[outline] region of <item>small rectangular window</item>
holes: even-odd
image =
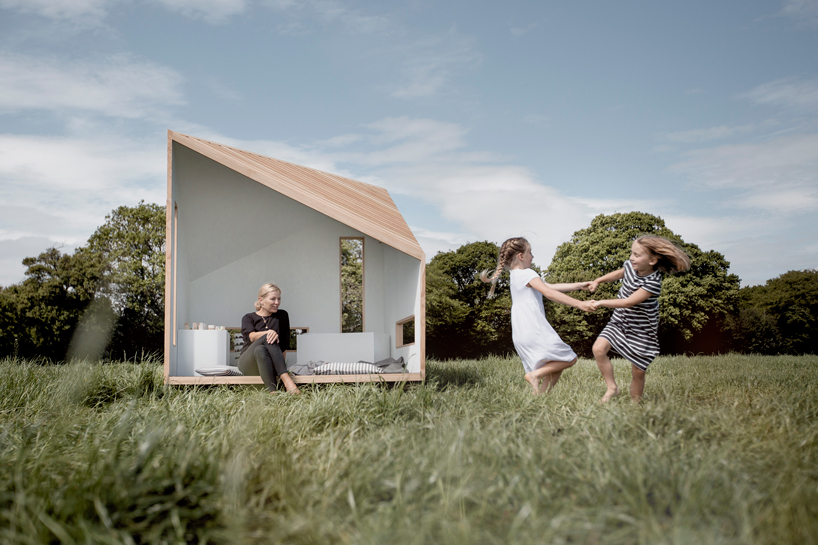
[[[413,345],[415,341],[415,317],[413,315],[396,322],[396,348]]]

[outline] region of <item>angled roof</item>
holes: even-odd
[[[420,260],[425,261],[425,254],[386,190],[380,187],[299,165],[253,153],[173,131],[168,131],[169,144],[176,142],[319,212]]]

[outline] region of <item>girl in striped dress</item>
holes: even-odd
[[[593,354],[608,388],[600,401],[604,403],[621,393],[615,382],[613,367],[608,355],[611,349],[632,363],[632,379],[630,390],[632,401],[637,402],[641,399],[644,389],[646,368],[659,353],[658,335],[659,313],[659,300],[663,274],[687,271],[690,266],[690,259],[684,252],[669,240],[658,236],[643,236],[633,242],[629,260],[625,262],[623,268],[604,275],[591,282],[590,291],[594,292],[600,283],[623,280],[616,299],[594,301],[594,308],[601,306],[615,309],[613,315],[593,345]]]

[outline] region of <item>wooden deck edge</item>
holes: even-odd
[[[387,382],[419,382],[424,380],[423,373],[405,373],[403,374],[378,374],[346,375],[292,375],[294,382],[301,384],[340,383]],[[165,383],[172,385],[208,385],[231,384],[241,385],[264,384],[260,376],[225,376],[203,377],[185,377],[165,377]]]

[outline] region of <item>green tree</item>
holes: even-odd
[[[570,241],[559,246],[545,275],[545,281],[552,283],[590,280],[622,267],[629,256],[631,244],[639,236],[648,234],[662,236],[672,241],[685,250],[691,259],[691,269],[685,273],[679,273],[664,277],[660,299],[660,344],[664,353],[674,353],[690,351],[711,353],[729,349],[725,323],[733,311],[740,278],[728,272],[729,264],[719,252],[703,251],[695,244],[687,243],[669,229],[660,217],[640,212],[596,216],[588,228],[575,232]],[[590,356],[592,343],[613,312],[607,309],[589,315],[571,307],[550,303],[547,312],[549,320],[564,340],[579,353]],[[581,292],[572,295],[579,299],[600,299],[615,298],[620,283],[601,284],[596,294]]]
[[[513,351],[511,336],[510,314],[511,302],[509,290],[508,275],[504,274],[497,283],[496,298],[487,299],[488,286],[479,279],[480,272],[486,269],[495,270],[499,248],[493,243],[484,241],[466,244],[455,251],[439,252],[430,262],[426,270],[426,311],[427,351],[429,355],[440,359],[457,358],[475,358],[490,354],[504,354]]]
[[[100,257],[106,265],[103,274],[102,292],[109,297],[118,316],[117,325],[112,339],[111,350],[114,354],[134,355],[143,352],[159,352],[163,351],[164,325],[165,243],[165,207],[155,204],[147,204],[142,201],[135,207],[121,206],[108,215],[104,224],[90,237],[86,246],[82,251]]]
[[[341,268],[342,332],[363,332],[363,241],[359,239],[351,239],[343,238],[341,242]]]
[[[0,349],[3,355],[15,354],[24,357],[41,357],[52,360],[64,359],[74,332],[86,310],[96,297],[104,265],[99,257],[79,250],[74,255],[62,254],[57,248],[50,248],[36,257],[25,258],[22,263],[27,267],[25,281],[0,290],[0,329],[3,339]],[[102,308],[110,304],[102,297]]]
[[[731,329],[734,334],[736,350],[749,353],[776,354],[780,353],[795,354],[815,353],[818,342],[818,270],[804,270],[802,271],[790,271],[774,279],[768,280],[765,285],[742,288],[739,293],[738,311],[731,322]]]

